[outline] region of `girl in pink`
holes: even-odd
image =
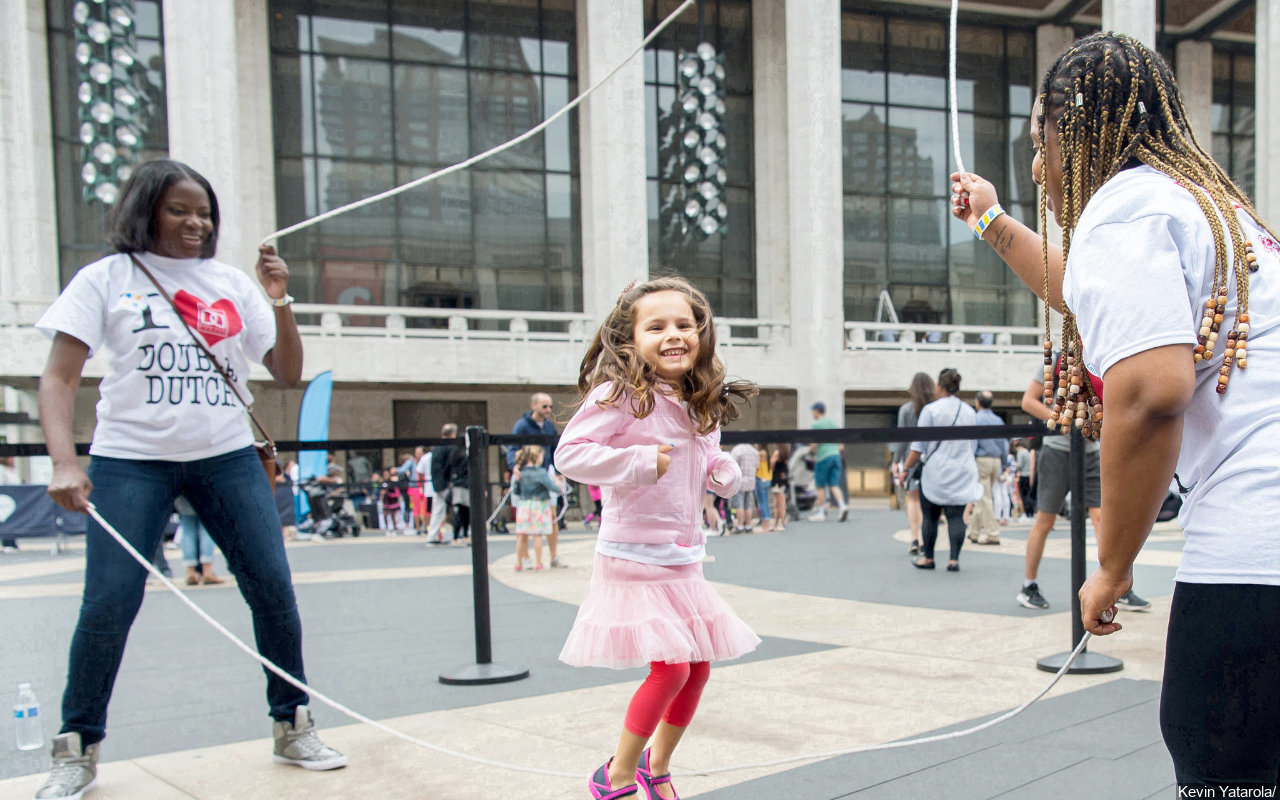
[[[590,585],[560,658],[568,664],[620,669],[648,665],[650,673],[631,700],[614,756],[594,772],[589,781],[590,796],[599,800],[635,799],[641,787],[647,800],[677,798],[669,772],[670,757],[694,715],[713,660],[730,660],[753,650],[760,641],[713,590],[702,575],[705,541],[700,519],[704,489],[727,497],[735,492],[741,477],[737,463],[719,448],[719,425],[738,416],[734,398],[747,399],[757,392],[753,383],[725,380],[724,365],[717,356],[712,312],[703,294],[681,278],[661,278],[628,287],[597,332],[583,360],[579,379],[580,407],[563,432],[555,456],[556,468],[574,481],[601,486],[604,500]]]

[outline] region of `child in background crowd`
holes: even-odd
[[[789,469],[790,445],[786,443],[780,443],[774,449],[770,459],[772,473],[769,496],[772,509],[772,525],[771,530],[780,532],[785,530],[785,523],[787,516],[788,495],[790,487]]]
[[[516,571],[523,571],[528,557],[529,536],[533,537],[536,570],[543,571],[542,554],[543,536],[550,536],[556,523],[555,502],[560,494],[560,485],[551,477],[543,466],[543,448],[536,445],[528,445],[519,450],[515,458],[513,480],[512,500],[518,499],[516,506]]]

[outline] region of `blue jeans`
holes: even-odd
[[[154,554],[178,495],[186,496],[222,551],[252,614],[258,652],[304,683],[301,625],[274,502],[255,449],[249,448],[193,462],[140,461],[93,456],[87,471],[94,487],[90,498],[100,513],[139,553]],[[86,746],[105,737],[107,708],[129,630],[141,604],[147,572],[91,517],[87,524],[85,584],[79,618],[71,643],[67,683],[62,702],[63,733],[78,732]],[[268,672],[267,695],[271,718],[292,721],[296,707],[308,703],[307,694]]]
[[[771,482],[763,480],[757,477],[755,480],[755,496],[759,517],[763,520],[771,520],[770,497],[770,492]]]
[[[206,528],[201,522],[199,517],[194,515],[179,515],[179,522],[181,533],[181,545],[184,566],[193,567],[199,564],[212,564],[214,560],[214,553],[215,545]]]

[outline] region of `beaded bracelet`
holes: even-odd
[[[976,238],[981,239],[985,231],[996,218],[1005,213],[1004,209],[997,203],[990,207],[979,219],[973,229],[974,234]]]

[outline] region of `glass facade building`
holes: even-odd
[[[280,228],[411,180],[504,144],[561,108],[579,92],[579,13],[576,0],[268,0],[267,10],[276,212]],[[887,298],[905,323],[1036,325],[1035,301],[992,252],[948,213],[949,175],[953,168],[945,17],[903,5],[887,10],[847,0],[840,15],[844,318],[851,321],[876,320]],[[543,311],[583,311],[583,264],[578,116],[575,110],[540,135],[474,166],[286,238],[282,243],[300,302]],[[701,31],[696,14],[687,13],[657,37],[643,55],[648,264],[651,273],[677,272],[700,286],[721,316],[751,318],[758,314],[756,195],[775,189],[756,184],[756,134],[761,129],[755,118],[753,11],[762,0],[705,0]],[[1035,24],[1007,21],[959,25],[957,97],[960,147],[966,166],[995,182],[1008,213],[1034,227],[1038,223],[1029,129],[1035,79]],[[706,237],[676,236],[660,222],[681,180],[665,141],[664,119],[677,99],[677,55],[706,39],[724,58],[727,232]],[[85,201],[80,190],[72,0],[45,0],[60,282],[104,252],[105,206]],[[1247,193],[1255,194],[1255,60],[1250,46],[1218,42],[1213,51],[1212,152]],[[137,51],[146,67],[145,159],[167,155],[169,135],[161,0],[135,0]],[[678,0],[642,0],[644,29],[649,30],[679,6]]]
[[[1212,145],[1211,154],[1246,194],[1256,201],[1255,126],[1255,60],[1251,52],[1215,48],[1213,55],[1213,101],[1211,113]],[[1209,144],[1202,141],[1202,147]]]
[[[575,21],[572,0],[435,0],[429,4],[362,0],[274,0],[270,4],[278,221],[283,226],[386,190],[495,147],[537,125],[577,95]],[[581,309],[581,260],[576,111],[569,113],[538,136],[467,169],[329,221],[285,240],[283,252],[298,279],[295,295],[308,302],[435,307],[570,311]]]
[[[949,213],[950,175],[954,168],[947,82],[948,26],[937,19],[845,11],[842,20],[842,136],[844,179],[844,306],[846,320],[875,320],[885,292],[903,322],[1010,325],[1035,324],[1033,299],[989,247],[981,243]],[[957,88],[961,155],[967,168],[994,182],[1007,211],[1035,228],[1036,192],[1030,169],[1032,155],[1029,128],[1034,67],[1034,28],[962,25],[958,29]]]

